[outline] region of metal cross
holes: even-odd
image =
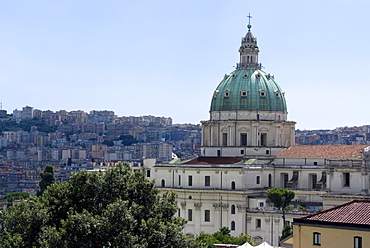
[[[250,14],[250,12],[248,16],[247,16],[249,19],[249,23],[250,25],[250,20],[252,17]]]

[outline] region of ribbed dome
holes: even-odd
[[[236,69],[235,71],[225,76],[216,89],[213,95],[210,111],[231,111],[236,110],[263,111],[280,111],[285,112],[287,111],[285,98],[279,86],[275,81],[273,76],[260,69]]]

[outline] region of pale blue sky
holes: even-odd
[[[288,119],[297,122],[297,129],[319,129],[370,124],[369,105],[370,81],[367,74],[370,67],[370,1],[363,0],[333,1],[320,0],[294,1],[173,0],[139,1],[62,1],[2,0],[0,5],[0,100],[8,113],[27,105],[43,110],[113,110],[119,115],[142,115],[171,116],[175,123],[197,123],[210,118],[208,114],[212,93],[225,74],[232,71],[239,58],[238,50],[241,36],[245,36],[248,12],[252,15],[252,32],[258,39],[258,44],[261,50],[259,59],[268,73],[274,74],[286,97],[288,106]]]

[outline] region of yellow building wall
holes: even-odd
[[[320,247],[329,248],[354,248],[354,237],[357,236],[362,237],[362,247],[367,247],[370,243],[370,231],[362,231],[343,229],[339,229],[318,227],[293,225],[293,248],[316,248]],[[317,245],[313,245],[313,233],[315,232],[321,233],[321,246]]]

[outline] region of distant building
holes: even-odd
[[[28,120],[33,118],[33,107],[27,106],[26,106],[22,108],[21,115],[21,120]]]
[[[7,111],[5,110],[0,110],[0,118],[6,118],[7,116]]]

